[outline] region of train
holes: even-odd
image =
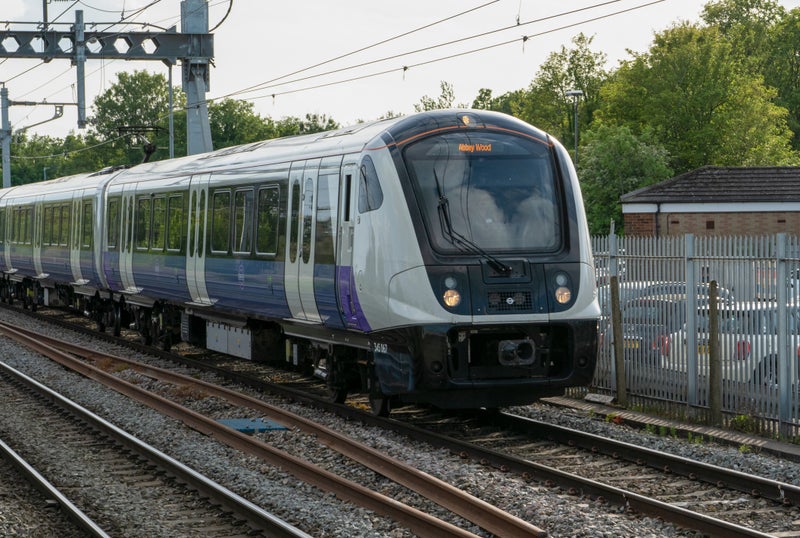
[[[384,415],[399,403],[427,404],[446,409],[491,408],[526,404],[591,382],[596,360],[599,309],[590,240],[576,171],[566,149],[552,136],[512,116],[483,110],[457,109],[421,112],[320,133],[273,139],[185,157],[124,167],[116,167],[0,190],[0,301],[21,301],[25,307],[62,306],[90,315],[100,330],[136,329],[145,343],[166,349],[183,341],[246,359],[288,364],[323,379],[333,400],[341,403],[352,393],[366,393],[373,413]]]

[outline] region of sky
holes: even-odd
[[[579,32],[593,39],[591,49],[606,54],[609,70],[636,52],[647,52],[655,34],[681,21],[699,22],[705,0],[563,0],[555,3],[538,0],[404,0],[400,2],[363,0],[208,0],[210,29],[214,35],[214,58],[207,98],[231,97],[251,101],[257,114],[277,120],[289,116],[326,115],[344,126],[390,113],[410,114],[423,96],[438,98],[442,80],[453,85],[457,105],[470,105],[481,88],[489,88],[494,96],[528,87],[546,58],[563,47],[572,48],[572,40]],[[154,31],[176,25],[180,28],[180,0],[1,0],[0,27],[31,31],[43,19],[43,2],[47,1],[48,22],[72,24],[77,9],[83,10],[85,23],[109,31],[144,31],[131,23],[146,23]],[[6,83],[11,101],[75,102],[76,69],[66,60],[54,60],[46,64],[34,59],[0,59],[0,82]],[[165,64],[155,61],[89,60],[86,65],[87,115],[94,98],[115,83],[119,71],[147,70],[168,75]],[[55,114],[53,105],[11,106],[9,116],[13,131],[47,120]],[[30,128],[29,132],[59,137],[77,129],[77,107],[65,107],[63,117]],[[800,0],[780,0],[786,9],[800,8]],[[174,84],[180,85],[180,67],[173,70]],[[264,87],[249,93],[240,92],[257,84]]]

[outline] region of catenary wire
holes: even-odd
[[[579,21],[566,25],[506,41],[437,58],[403,66],[349,78],[297,89],[274,92],[260,96],[248,97],[247,100],[254,100],[301,92],[355,81],[388,74],[401,70],[405,72],[413,68],[465,56],[500,47],[520,42],[524,43],[529,39],[552,33],[584,24],[608,18],[661,3],[667,0],[655,0],[650,2],[599,16]],[[314,77],[306,77],[306,78],[288,82],[283,84],[307,80]],[[346,68],[326,73],[330,74],[347,70]],[[399,57],[411,53],[405,53],[388,59]],[[362,64],[368,65],[378,61]]]
[[[504,46],[522,41],[523,43],[532,38],[537,37],[588,23],[593,22],[651,6],[667,0],[655,0],[650,2],[591,18],[537,33],[528,35],[492,45],[470,50],[413,64],[377,72],[302,88],[273,93],[247,98],[246,100],[253,100],[295,93],[342,84],[393,73],[401,69],[404,72],[413,68],[472,54],[493,48]],[[28,159],[41,159],[65,156],[70,152],[65,152],[54,155],[33,157],[24,157]],[[124,137],[120,136],[110,141],[104,142],[92,147],[97,147]],[[206,102],[212,102],[229,96],[228,95],[206,100]],[[618,0],[595,5],[599,6],[617,2]],[[23,157],[15,157],[11,158],[23,159]],[[167,116],[163,115],[161,119]]]
[[[289,75],[285,75],[256,85],[211,99],[212,100],[236,96],[275,87],[307,80],[380,63],[406,56],[417,54],[483,37],[528,25],[542,22],[617,3],[624,0],[608,0],[608,1],[535,19],[461,38],[374,60],[368,61],[362,63],[304,77],[297,79],[276,83],[272,83],[340,58],[327,61],[295,72]],[[361,50],[341,56],[348,56]]]

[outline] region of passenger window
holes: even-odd
[[[182,235],[186,228],[186,224],[184,220],[183,195],[170,196],[168,200],[167,250],[172,251],[180,251],[182,247]]]
[[[33,213],[32,208],[29,207],[24,210],[24,228],[25,232],[24,237],[24,244],[32,244],[33,218]]]
[[[116,250],[119,238],[120,203],[119,199],[113,199],[108,201],[107,214],[107,223],[106,236],[107,245],[109,250]]]
[[[370,157],[366,156],[362,161],[360,169],[358,208],[359,213],[363,213],[377,209],[382,205],[383,195],[374,164]]]
[[[44,246],[50,246],[53,242],[53,206],[44,208],[43,216],[42,229],[42,242]]]
[[[337,224],[337,218],[338,174],[329,174],[318,177],[317,192],[315,250],[315,259],[316,263],[333,265],[335,261],[335,244]]]
[[[135,231],[136,235],[136,245],[137,249],[145,249],[149,248],[151,217],[151,211],[152,203],[150,198],[140,198],[137,203],[136,216],[136,227]]]
[[[61,206],[60,210],[61,218],[61,232],[58,237],[58,244],[63,247],[69,246],[69,232],[70,228],[69,224],[70,210],[70,206],[65,204]]]
[[[84,249],[91,249],[92,245],[92,233],[94,220],[93,205],[92,200],[84,201],[83,208],[81,243],[81,247]]]
[[[214,252],[225,253],[229,252],[230,242],[231,208],[231,193],[228,191],[216,191],[213,196],[212,234],[211,239],[211,250]]]
[[[235,196],[234,235],[235,243],[234,248],[234,252],[248,254],[252,251],[253,215],[253,190],[236,191]]]
[[[278,245],[278,222],[280,211],[279,205],[280,201],[279,188],[275,186],[260,189],[258,193],[257,232],[257,239],[256,250],[258,254],[276,254]]]
[[[166,216],[165,197],[161,196],[153,199],[153,208],[151,249],[155,251],[163,251],[164,247],[165,238]]]
[[[298,232],[298,221],[300,209],[300,198],[301,198],[299,181],[295,180],[292,184],[290,194],[292,200],[291,203],[290,228],[290,241],[289,254],[291,263],[295,263],[297,258]]]
[[[304,263],[308,263],[310,259],[313,214],[314,206],[314,197],[313,180],[307,177],[305,184],[303,198],[303,227],[302,250],[302,258]]]

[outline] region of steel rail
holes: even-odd
[[[637,446],[592,434],[507,413],[499,413],[491,416],[492,423],[566,444],[574,445],[587,450],[595,451],[639,464],[720,486],[721,484],[732,489],[781,503],[795,505],[800,504],[800,487],[795,485],[705,463],[644,447]]]
[[[437,478],[331,429],[288,411],[235,391],[181,374],[121,357],[86,349],[81,346],[35,333],[19,328],[14,328],[21,333],[35,336],[38,343],[48,345],[88,359],[109,359],[126,364],[141,374],[174,384],[201,386],[207,394],[225,399],[234,404],[246,407],[267,415],[286,426],[293,427],[315,436],[330,448],[388,478],[420,494],[497,536],[545,536],[545,531]],[[0,323],[0,329],[10,324]]]
[[[56,501],[61,510],[82,530],[91,536],[99,538],[111,538],[108,534],[87,515],[75,505],[61,492],[7,444],[0,439],[0,457],[4,457],[8,461],[38,490],[47,497]],[[10,375],[16,376],[5,363],[0,362],[0,369]]]
[[[196,490],[208,496],[245,519],[257,528],[266,532],[268,536],[278,538],[311,538],[308,534],[290,525],[284,521],[209,479],[164,453],[145,443],[97,415],[10,366],[0,361],[0,370],[32,390],[41,395],[98,431],[108,436],[187,484]]]
[[[230,446],[276,465],[301,480],[333,493],[340,498],[389,517],[422,536],[448,536],[468,538],[477,538],[474,534],[346,479],[252,437],[221,424],[216,421],[130,383],[80,360],[57,348],[63,344],[65,348],[74,350],[80,347],[35,333],[13,327],[7,323],[0,323],[0,331],[18,342],[31,348],[64,366],[115,390],[181,422],[198,431]],[[544,531],[532,526],[536,532],[516,535],[519,536],[544,536]],[[197,384],[198,380],[186,377],[180,382]],[[90,350],[89,355],[96,357],[104,355]],[[126,359],[112,357],[116,360],[131,363]],[[141,370],[147,375],[148,367]],[[510,537],[515,534],[503,534]],[[152,369],[153,374],[159,369]]]

